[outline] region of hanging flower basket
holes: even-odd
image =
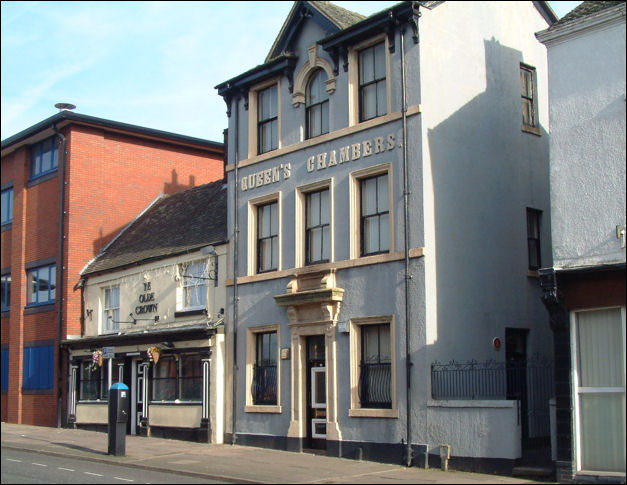
[[[91,366],[92,370],[96,370],[96,367],[101,367],[103,362],[103,354],[101,350],[95,350],[92,355],[92,359]]]
[[[154,346],[149,348],[147,352],[148,354],[149,359],[151,362],[158,363],[159,358],[160,356],[161,350],[158,346]]]

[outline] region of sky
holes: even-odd
[[[227,125],[226,106],[215,86],[263,62],[293,5],[292,1],[173,1],[93,1],[71,2],[49,1],[3,1],[0,6],[1,38],[0,68],[1,140],[5,139],[57,113],[55,104],[61,102],[75,104],[77,113],[174,133],[221,142]],[[338,5],[367,16],[398,3],[394,1],[333,1]],[[576,1],[549,1],[559,19],[582,2]]]

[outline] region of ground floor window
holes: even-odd
[[[626,422],[625,413],[626,409],[625,388],[626,371],[625,360],[625,308],[618,307],[574,312],[571,317],[574,379],[574,404],[576,420],[577,470],[611,472],[625,472],[626,448]]]
[[[152,378],[152,401],[202,401],[202,367],[201,356],[198,354],[183,354],[181,355],[165,355],[160,358],[157,364],[154,364]]]
[[[108,368],[105,363],[103,366],[99,366],[91,361],[84,361],[80,363],[80,369],[78,387],[78,399],[81,401],[104,400],[108,400]]]

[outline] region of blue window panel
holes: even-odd
[[[54,303],[56,296],[56,264],[44,266],[27,271],[27,306],[33,306]]]
[[[41,142],[31,146],[30,152],[31,158],[31,180],[47,174],[56,171],[58,167],[59,153],[58,140],[54,136]]]
[[[40,347],[28,347],[24,348],[23,363],[23,383],[22,388],[25,390],[46,390],[53,389],[54,373],[54,346],[42,346]]]
[[[10,310],[11,290],[11,274],[7,274],[0,277],[0,284],[1,282],[0,293],[1,301],[0,310],[3,312]]]
[[[4,348],[1,352],[1,383],[0,390],[4,391],[8,390],[9,365],[9,350]]]

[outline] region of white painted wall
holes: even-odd
[[[620,262],[625,262],[625,251],[616,235],[616,225],[626,226],[626,123],[625,100],[626,89],[625,34],[625,3],[587,18],[566,29],[547,37],[548,33],[539,33],[539,37],[548,47],[551,111],[551,196],[553,255],[555,268],[564,268]]]

